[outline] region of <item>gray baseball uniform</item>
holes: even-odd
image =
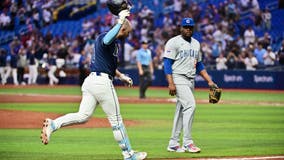
[[[168,146],[179,146],[179,137],[183,128],[183,145],[193,144],[191,133],[192,124],[196,105],[193,93],[194,89],[194,79],[196,75],[196,63],[201,61],[200,44],[197,40],[191,37],[191,42],[186,41],[181,35],[179,35],[172,38],[166,43],[164,57],[171,59],[174,61],[172,65],[172,74],[174,83],[176,87],[176,93],[177,100],[173,126],[172,135]]]

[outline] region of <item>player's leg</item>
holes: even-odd
[[[107,87],[106,92],[102,94],[101,95],[98,99],[102,107],[108,118],[110,124],[111,124],[113,132],[114,138],[118,143],[123,152],[123,156],[126,157],[131,157],[134,153],[131,147],[130,143],[124,124],[120,113],[120,109],[117,95],[112,85],[109,83]]]
[[[122,155],[123,155],[125,160],[141,160],[145,158],[146,158],[147,154],[146,152],[139,152],[135,153],[132,149],[129,138],[120,113],[120,108],[117,95],[111,81],[110,80],[108,85],[106,85],[107,88],[105,93],[100,94],[97,98],[108,118],[110,124],[111,124],[113,132],[114,138],[118,143],[122,151]]]
[[[146,83],[145,79],[145,75],[143,74],[144,75],[139,75],[139,98],[145,98],[145,83],[146,85],[145,81]]]
[[[151,87],[152,81],[152,76],[149,70],[147,70],[147,72],[145,74],[145,82],[146,80],[145,85],[145,93],[146,91],[149,87],[150,85]]]
[[[53,85],[54,81],[53,83],[53,70],[51,65],[48,72],[49,81],[49,85]]]
[[[33,78],[32,83],[35,84],[36,84],[38,75],[37,65],[33,65]]]
[[[37,69],[36,65],[29,65],[29,75],[28,84],[35,84],[36,83],[37,75]]]
[[[94,82],[93,77],[89,76],[85,79],[85,80],[81,88],[82,94],[82,99],[80,105],[79,111],[76,113],[71,113],[64,116],[58,118],[54,120],[55,125],[56,127],[56,129],[61,127],[70,125],[74,124],[78,124],[86,122],[92,115],[98,102],[97,101],[95,97],[95,91],[104,89],[104,86],[100,85],[96,85],[95,80]]]
[[[54,74],[57,68],[55,67],[57,66],[51,66],[49,69],[48,74],[49,80],[49,84],[52,85],[55,83],[58,83],[59,82],[58,78],[56,78]]]
[[[178,96],[177,98],[176,109],[173,122],[172,134],[171,136],[167,150],[171,152],[184,152],[180,147],[180,142],[179,144],[180,138],[180,137],[183,126],[182,127],[183,121],[182,106],[180,102],[179,101]]]
[[[4,81],[5,83],[3,84],[6,84],[8,79],[10,75],[12,70],[10,66],[6,66],[5,68],[4,66],[4,74],[5,72]]]
[[[0,67],[0,68],[1,82],[3,86],[6,82],[5,81],[5,74],[4,67]]]
[[[94,97],[91,93],[87,91],[83,91],[82,95],[82,99],[80,105],[79,111],[76,113],[70,113],[60,117],[52,121],[55,123],[55,129],[57,129],[66,126],[75,124],[79,124],[87,122],[91,117],[95,108],[96,101]]]
[[[95,109],[97,102],[95,98],[91,92],[89,91],[96,90],[100,90],[99,86],[98,88],[93,88],[94,86],[91,82],[90,78],[88,77],[85,81],[82,87],[82,99],[80,105],[79,111],[76,113],[70,113],[60,117],[54,120],[49,119],[45,119],[43,126],[41,137],[42,140],[44,144],[47,144],[49,141],[51,133],[62,127],[75,124],[80,124],[86,122],[91,117],[93,112]]]
[[[4,78],[4,82],[7,83],[7,81],[11,73],[12,69],[10,66],[6,66],[4,69],[5,74]]]
[[[19,84],[23,84],[24,80],[23,75],[24,77],[24,67],[17,67],[17,76],[18,82]]]
[[[193,93],[193,82],[192,84],[186,85],[177,85],[177,92],[180,102],[183,107],[182,112],[183,116],[183,149],[189,152],[200,152],[200,149],[194,145],[194,144],[191,133],[192,129],[192,125],[194,117],[195,109],[196,108],[195,99]]]
[[[33,76],[32,71],[32,67],[33,66],[29,65],[29,71],[28,84],[32,84],[32,80]]]
[[[18,81],[17,76],[18,78],[17,73],[17,68],[13,68],[12,70],[12,74],[13,80],[14,85],[18,85],[19,84]]]

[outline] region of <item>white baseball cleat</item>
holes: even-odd
[[[145,152],[135,152],[131,157],[127,158],[124,159],[126,160],[143,160],[147,157],[147,153]]]
[[[136,160],[143,160],[147,157],[147,153],[145,152],[136,152],[135,154]]]
[[[46,143],[47,145],[50,139],[51,133],[53,132],[53,128],[52,124],[53,126],[52,122],[53,124],[52,120],[47,118],[48,119],[45,119],[43,123],[43,127],[41,133],[41,137],[40,137],[42,141],[42,143],[46,145]]]
[[[176,152],[181,153],[186,152],[179,146],[174,146],[172,147],[168,146],[167,151],[172,152]]]
[[[189,145],[185,145],[181,148],[187,152],[193,153],[197,153],[201,151],[202,150],[193,144],[187,144]]]

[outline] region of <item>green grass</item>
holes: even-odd
[[[148,152],[149,159],[170,158],[213,157],[238,156],[251,156],[280,155],[284,155],[284,106],[267,105],[239,104],[230,105],[226,104],[197,104],[197,108],[194,121],[192,134],[196,144],[202,148],[202,152],[198,154],[187,154],[169,153],[165,150],[171,133],[172,121],[175,109],[174,104],[121,104],[121,112],[124,119],[140,121],[142,124],[138,126],[127,127],[128,134],[134,149]],[[46,145],[42,145],[39,137],[40,129],[0,129],[0,157],[4,160],[36,160],[40,159],[47,160],[51,159],[60,160],[91,160],[122,159],[121,153],[117,144],[113,138],[112,132],[110,128],[92,128],[84,129],[64,128],[57,131],[53,134],[50,144]],[[12,103],[1,103],[0,109],[26,110],[31,111],[50,112],[63,114],[77,111],[79,103],[28,103],[24,104]],[[233,99],[237,100],[264,101],[268,101],[283,102],[283,95],[279,94],[254,93],[232,92],[227,91],[222,96],[222,100],[228,100]],[[135,89],[130,90],[123,88],[119,88],[117,93],[121,96],[130,96],[139,92]],[[167,97],[167,90],[156,90],[149,90],[148,95],[162,95],[159,97]],[[56,94],[80,94],[74,86],[73,90],[64,88],[64,92],[57,89]],[[106,117],[100,106],[94,113],[94,117]],[[203,99],[207,98],[207,92],[203,91],[196,91],[196,97]],[[16,93],[21,93],[20,88]],[[54,92],[49,89],[49,93]],[[27,92],[36,92],[36,90]],[[257,96],[264,96],[260,98]]]
[[[37,88],[28,87],[18,88],[19,87],[13,88],[0,88],[0,94],[54,94],[61,95],[59,94],[66,95],[77,95],[81,94],[81,91],[79,86],[71,86],[65,87],[66,86],[62,87],[45,87],[41,89]]]
[[[36,88],[27,88],[29,87],[21,88],[0,88],[0,94],[48,94],[55,95],[53,94],[60,95],[81,95],[81,90],[79,86],[72,86],[68,87],[64,86],[65,87],[52,87],[40,89]],[[232,91],[223,90],[222,99],[223,100],[236,100],[253,101],[284,102],[283,93],[277,93],[255,92],[250,92],[236,91],[232,92]],[[159,89],[150,87],[147,91],[147,96],[150,97],[167,98],[171,98],[173,97],[169,96],[167,88],[163,88]],[[121,96],[133,97],[137,97],[139,96],[139,92],[137,88],[136,87],[132,88],[117,87],[116,90],[118,95]],[[195,92],[195,97],[198,99],[208,99],[208,91],[206,90],[198,90],[198,88]]]

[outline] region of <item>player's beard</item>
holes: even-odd
[[[184,39],[189,42],[191,42],[191,34],[189,35],[182,35],[183,39]]]
[[[181,30],[181,34],[183,38],[184,40],[185,38],[185,40],[190,42],[191,40],[191,39],[193,32],[188,30]]]

